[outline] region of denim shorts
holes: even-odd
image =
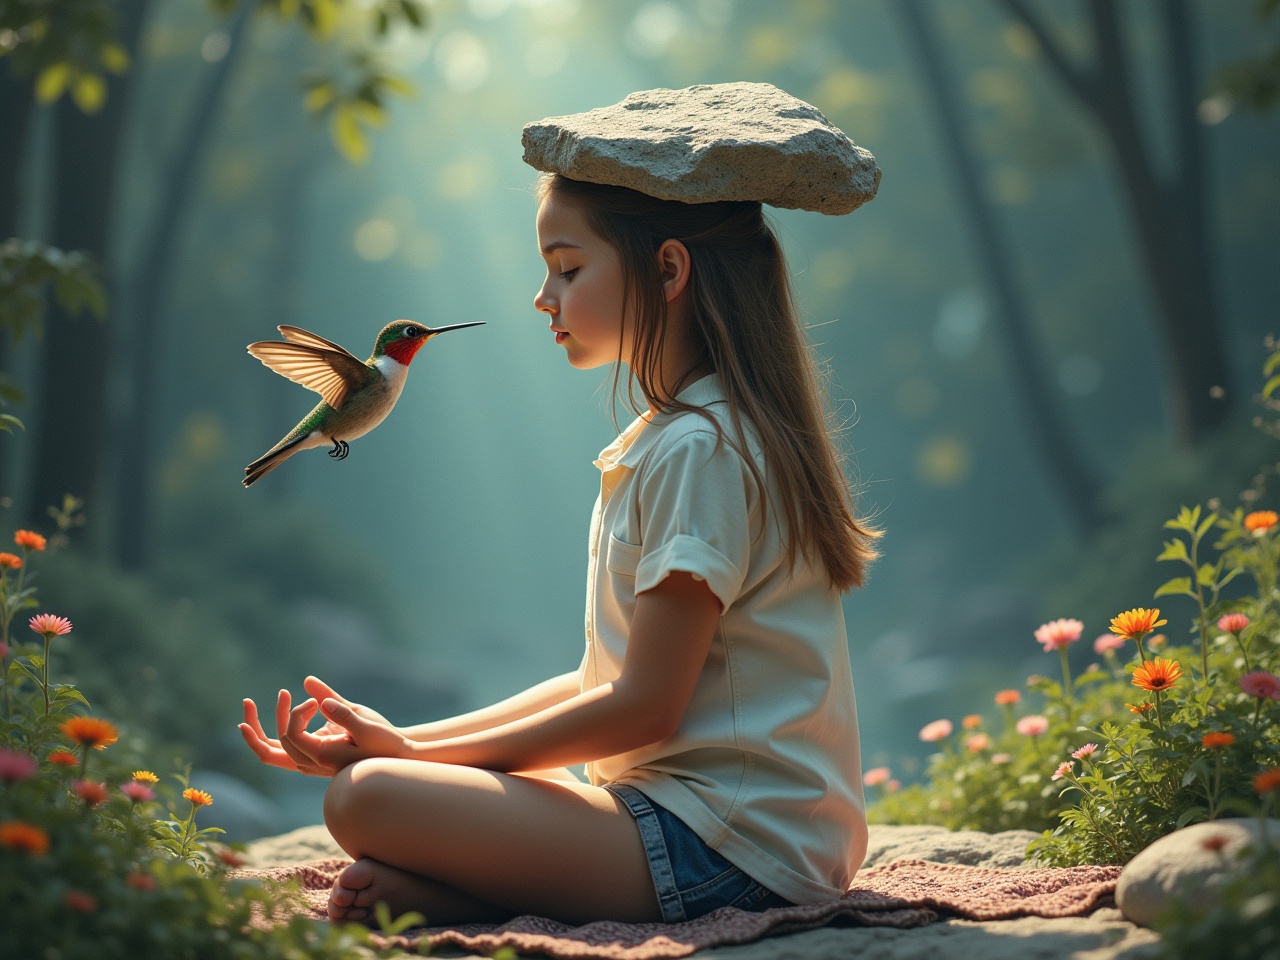
[[[665,923],[673,923],[696,919],[720,907],[731,906],[751,913],[794,905],[753,879],[712,849],[679,818],[630,785],[615,783],[603,785],[628,807],[636,822],[648,857],[650,870]]]

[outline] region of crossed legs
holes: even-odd
[[[335,920],[361,920],[372,913],[372,903],[385,899],[395,915],[414,909],[424,914],[430,926],[468,922],[499,922],[521,914],[537,914],[573,924],[605,919],[629,922],[655,922],[662,919],[639,832],[627,808],[606,790],[570,779],[551,779],[546,775],[508,774],[459,765],[380,758],[356,762],[333,778],[325,799],[325,821],[334,839],[355,861],[334,883],[329,914]]]

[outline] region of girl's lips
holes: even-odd
[[[557,332],[555,338],[555,342],[558,344],[562,342],[569,335],[565,332]]]

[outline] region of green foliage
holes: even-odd
[[[58,3],[7,3],[0,6],[0,55],[10,58],[13,72],[20,76],[35,76],[34,92],[39,103],[54,103],[67,91],[79,108],[87,113],[94,113],[105,104],[107,92],[105,74],[121,74],[129,69],[130,57],[116,39],[118,13],[115,5],[107,0],[62,0]]]
[[[1218,89],[1258,113],[1264,113],[1272,109],[1280,100],[1280,46],[1273,43],[1270,48],[1255,56],[1237,61],[1220,71],[1217,82]],[[1265,21],[1280,12],[1280,3],[1275,0],[1257,0],[1257,14],[1259,21]]]
[[[67,253],[39,242],[12,238],[0,244],[0,330],[7,330],[18,343],[29,330],[39,331],[44,313],[46,288],[51,287],[58,303],[72,316],[87,309],[100,319],[106,314],[106,291],[98,277],[96,266],[88,256],[79,252]]]
[[[50,680],[47,653],[51,647],[74,660],[83,646],[78,629],[29,641],[6,631],[5,651],[0,655],[5,698],[0,727],[0,955],[7,957],[60,957],[66,960],[135,960],[142,957],[200,957],[212,960],[355,960],[376,955],[364,926],[318,923],[300,915],[298,891],[265,881],[227,873],[244,861],[236,851],[213,841],[218,829],[195,826],[200,808],[217,799],[188,789],[185,773],[175,773],[161,782],[145,768],[146,744],[97,716],[95,728],[74,728],[87,701],[74,686]],[[36,607],[29,579],[17,580],[5,567],[0,579],[0,604],[8,628],[13,613]],[[384,927],[398,932],[421,918],[412,916],[394,921],[385,909],[378,916]],[[22,550],[20,573],[46,547],[37,540]]]
[[[1280,525],[1274,512],[1183,507],[1164,526],[1175,533],[1155,559],[1189,569],[1156,588],[1155,596],[1185,597],[1192,601],[1183,641],[1171,643],[1153,631],[1164,624],[1159,610],[1133,609],[1112,619],[1112,632],[1125,639],[1118,657],[1115,640],[1095,642],[1095,650],[1106,659],[1072,681],[1066,651],[1080,636],[1080,624],[1058,632],[1059,642],[1045,644],[1061,653],[1063,683],[1035,676],[1027,684],[1042,705],[1037,721],[1015,719],[1013,702],[1023,699],[1016,691],[1001,692],[1006,712],[1002,732],[988,735],[979,716],[965,723],[973,728],[963,747],[952,741],[947,722],[941,752],[932,758],[926,783],[881,796],[868,815],[884,822],[934,822],[953,828],[1044,830],[1044,836],[1030,845],[1028,854],[1050,864],[1124,863],[1155,840],[1189,823],[1257,811],[1254,777],[1280,766],[1280,597]],[[1280,350],[1267,361],[1268,373],[1280,365]],[[1274,412],[1274,401],[1264,397],[1264,405]]]

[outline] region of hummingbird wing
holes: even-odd
[[[306,330],[295,326],[282,324],[277,327],[281,335],[288,341],[329,351],[345,354],[353,359],[357,359],[343,347],[325,338]]]
[[[269,368],[281,375],[317,393],[335,410],[340,409],[348,393],[367,384],[372,372],[368,365],[340,347],[335,349],[315,347],[296,342],[261,341],[248,345],[247,350]]]

